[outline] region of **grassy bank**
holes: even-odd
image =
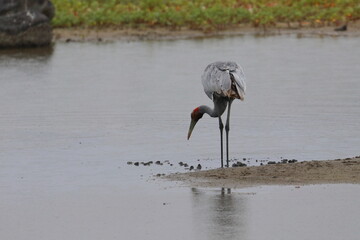
[[[346,22],[360,19],[360,0],[301,0],[297,1],[285,0],[273,0],[273,1],[261,0],[150,0],[52,0],[56,8],[56,15],[53,21],[53,27],[105,27],[128,28],[142,28],[163,27],[176,30],[184,27],[188,29],[208,31],[228,29],[243,24],[248,24],[255,27],[272,27],[281,24],[290,27],[300,27],[304,25],[315,27],[330,25],[334,25]]]

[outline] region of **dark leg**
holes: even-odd
[[[221,117],[219,117],[219,124],[220,134],[221,142],[220,140],[221,144],[221,168],[223,168],[223,131],[224,125],[223,125]]]
[[[228,103],[227,119],[225,127],[226,135],[226,153],[227,167],[229,167],[229,143],[228,145],[229,140],[230,120],[230,115],[231,105],[233,100],[231,98]]]

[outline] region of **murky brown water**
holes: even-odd
[[[359,155],[360,131],[360,85],[359,78],[360,42],[358,38],[319,38],[301,39],[289,36],[258,38],[248,36],[220,39],[165,41],[123,42],[104,44],[73,43],[56,45],[52,50],[0,51],[0,212],[0,237],[7,239],[90,239],[128,238],[137,239],[259,239],[269,236],[279,239],[304,239],[304,233],[308,238],[325,239],[356,239],[360,229],[356,219],[360,212],[358,201],[360,191],[357,185],[344,185],[309,187],[303,189],[266,187],[221,194],[221,190],[210,190],[179,188],[170,183],[146,181],[152,174],[184,171],[176,163],[183,161],[211,168],[220,166],[217,120],[206,116],[198,124],[190,141],[186,139],[191,110],[198,105],[211,103],[202,90],[200,76],[207,63],[218,60],[236,60],[245,68],[248,90],[245,102],[233,103],[230,139],[231,158],[250,158],[250,164],[256,164],[255,159],[295,158],[299,160],[329,159]],[[158,161],[169,160],[173,165],[138,167],[126,165],[128,161]],[[35,215],[40,221],[33,222]]]

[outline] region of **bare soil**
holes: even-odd
[[[358,157],[333,160],[315,161],[311,161],[292,163],[280,164],[282,163],[268,165],[247,167],[223,168],[211,170],[173,174],[165,177],[171,180],[182,181],[189,185],[207,187],[220,187],[237,188],[260,185],[292,185],[323,184],[329,183],[333,184],[342,183],[360,184],[360,156],[356,156]]]
[[[274,28],[255,28],[248,25],[242,25],[237,28],[229,29],[231,30],[205,32],[201,31],[191,30],[184,28],[177,30],[173,30],[165,28],[126,29],[120,29],[111,27],[103,28],[55,28],[53,31],[54,34],[53,41],[66,42],[105,42],[121,40],[129,41],[146,40],[170,40],[194,38],[221,37],[245,35],[265,36],[270,35],[293,34],[297,35],[299,37],[332,37],[347,36],[360,37],[360,21],[348,23],[347,31],[335,31],[335,26],[326,26],[316,27],[304,26],[300,28],[295,26],[291,28],[284,24],[279,24]]]

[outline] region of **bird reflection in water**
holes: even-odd
[[[205,190],[201,190],[197,188],[192,188],[194,206],[194,222],[196,223],[198,235],[200,235],[198,239],[238,239],[245,234],[245,224],[246,220],[245,209],[245,203],[246,199],[239,194],[233,194],[230,188],[222,188],[219,190],[213,191]]]

